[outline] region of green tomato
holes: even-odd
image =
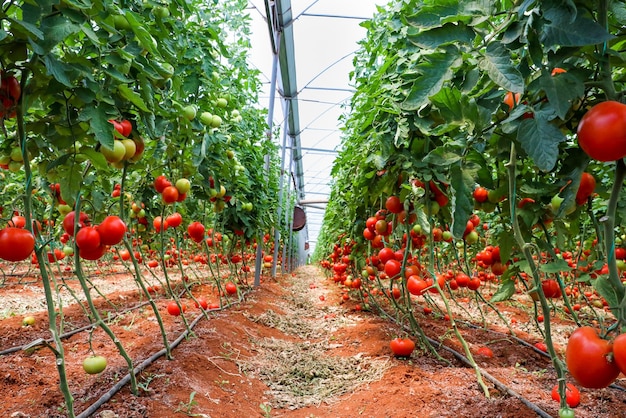
[[[217,107],[226,108],[228,104],[228,100],[225,98],[218,98],[216,102]]]
[[[568,407],[564,407],[559,409],[559,418],[575,418],[575,411],[572,409]]]
[[[176,181],[175,186],[179,193],[184,194],[185,194],[190,190],[191,186],[191,184],[189,180],[185,178],[181,178]]]
[[[191,121],[192,120],[196,117],[197,109],[195,105],[186,105],[182,110],[182,114],[186,119]]]
[[[95,356],[90,356],[84,359],[83,364],[83,368],[87,374],[97,374],[102,372],[106,368],[107,364],[106,358],[102,356],[93,355]]]
[[[475,231],[471,231],[471,232],[467,234],[465,238],[465,242],[470,245],[475,243],[478,241],[479,237],[478,233]]]
[[[22,323],[23,326],[31,326],[35,324],[35,318],[32,316],[27,316],[23,318]]]
[[[200,114],[200,121],[203,125],[210,126],[212,125],[213,115],[209,112],[205,111]]]

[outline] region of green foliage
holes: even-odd
[[[120,183],[124,172],[129,173],[124,185],[134,201],[145,203],[149,215],[160,216],[160,198],[152,187],[153,178],[163,174],[173,181],[186,176],[192,183],[189,208],[178,207],[190,217],[224,225],[228,230],[245,229],[247,238],[272,227],[273,218],[261,215],[275,208],[277,191],[276,148],[267,136],[266,112],[257,107],[259,88],[258,71],[249,67],[246,60],[249,43],[245,0],[217,3],[200,0],[174,2],[93,0],[89,2],[12,2],[0,15],[3,23],[0,41],[0,59],[3,71],[14,74],[20,80],[23,92],[17,120],[23,120],[23,131],[18,133],[16,119],[3,118],[4,135],[0,144],[0,153],[8,155],[12,148],[25,144],[31,165],[36,168],[33,185],[47,189],[47,184],[60,183],[63,199],[72,205],[79,194],[93,203],[93,208],[102,217],[109,209],[110,202],[103,198],[111,192],[113,183]],[[143,138],[145,150],[141,159],[114,168],[99,151],[101,147],[113,148],[115,133],[111,120],[130,120],[133,126],[131,138]],[[216,213],[201,201],[211,197],[210,179],[226,188],[230,200]],[[203,111],[221,117],[221,124],[206,126],[198,118]],[[181,115],[186,105],[195,105],[199,116],[191,121]],[[265,155],[270,155],[269,173],[265,169]],[[226,43],[231,33],[237,33],[234,43]],[[252,210],[242,210],[242,205],[252,203]],[[45,216],[57,216],[54,210],[47,210]],[[226,106],[217,105],[218,100],[226,99]]]

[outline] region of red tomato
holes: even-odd
[[[24,260],[28,258],[34,249],[35,243],[35,239],[32,233],[25,229],[13,227],[6,227],[0,231],[0,256],[3,260],[16,262]]]
[[[118,216],[112,215],[107,217],[97,226],[97,230],[100,236],[100,240],[101,244],[108,245],[116,245],[120,243],[124,237],[127,231],[126,224]]]
[[[197,298],[197,302],[195,304],[197,309],[198,308],[200,307],[205,310],[208,308],[208,303],[206,299],[202,297],[198,297],[200,298]]]
[[[159,176],[155,179],[154,184],[155,189],[158,193],[162,193],[165,188],[172,185],[170,181],[163,175],[162,175],[160,176]]]
[[[614,339],[613,344],[613,358],[614,362],[618,367],[622,373],[626,374],[626,332],[625,334],[621,334]]]
[[[166,219],[167,224],[171,227],[175,228],[181,225],[182,223],[182,215],[177,212],[172,213],[174,214],[169,215]]]
[[[69,236],[74,236],[75,211],[70,211],[64,218],[62,223],[65,231]],[[80,212],[78,223],[78,229],[90,224],[87,214],[83,212]]]
[[[583,172],[575,199],[577,204],[580,205],[584,204],[594,191],[595,190],[596,182],[595,178],[589,173]]]
[[[579,145],[590,158],[600,161],[615,161],[621,159],[626,156],[626,105],[616,101],[606,101],[597,104],[587,111],[578,124],[577,132]]]
[[[548,351],[547,345],[543,342],[538,342],[534,344],[534,347],[541,351],[546,352]]]
[[[399,261],[394,258],[394,259],[389,260],[385,263],[384,268],[385,273],[391,278],[393,278],[400,274],[402,265],[400,261]]]
[[[518,103],[519,105],[520,97],[520,93],[514,93],[510,91],[508,91],[505,95],[503,101],[509,108],[509,110],[512,110]]]
[[[407,338],[402,338],[398,337],[390,341],[390,347],[393,354],[397,357],[410,357],[415,348],[415,343],[411,339]]]
[[[119,122],[122,129],[122,132],[119,132],[125,137],[129,137],[132,131],[132,125],[130,121],[125,119],[120,122]]]
[[[167,186],[162,192],[162,197],[163,201],[167,204],[171,204],[177,201],[179,197],[179,193],[175,186]]]
[[[567,382],[566,387],[566,401],[567,405],[571,408],[577,407],[580,402],[580,393],[578,389],[573,385]],[[551,395],[552,399],[558,402],[561,400],[558,390],[559,385],[557,384],[552,388]]]
[[[611,361],[612,345],[609,341],[600,338],[595,329],[588,326],[576,329],[569,338],[566,350],[566,363],[569,371],[573,378],[582,386],[586,388],[604,388],[608,386],[616,379],[620,372],[620,370],[615,362]]]
[[[473,194],[474,199],[479,203],[483,203],[487,201],[488,199],[488,191],[486,188],[478,186],[474,191]]]
[[[79,247],[79,256],[84,259],[87,260],[97,260],[101,258],[105,253],[108,248],[106,245],[101,245],[97,247],[98,248],[88,250]]]
[[[378,254],[378,257],[381,263],[385,264],[388,261],[395,258],[394,250],[388,247],[385,247],[380,250]]]
[[[169,223],[167,220],[163,220],[161,216],[158,216],[153,219],[153,226],[155,230],[155,231],[160,232],[161,230],[165,230],[169,227]]]
[[[75,240],[78,247],[85,251],[91,251],[96,249],[101,246],[101,240],[100,235],[96,227],[91,226],[87,226],[82,228],[77,232]]]
[[[415,275],[411,275],[407,280],[407,289],[412,295],[421,296],[424,290],[429,287],[429,284],[424,280]]]
[[[457,274],[455,278],[456,282],[459,287],[466,287],[468,286],[471,279],[470,278],[467,274],[461,272]]]
[[[543,292],[546,298],[558,298],[562,296],[561,290],[557,281],[553,279],[549,279],[542,281],[542,284],[541,284]]]
[[[26,222],[25,217],[24,217],[20,215],[14,215],[10,221],[8,222],[8,226],[13,227],[20,228],[24,228],[26,224]]]
[[[188,225],[187,231],[189,235],[192,240],[199,243],[200,242],[204,239],[205,233],[205,228],[203,224],[197,221],[195,221]]]
[[[395,214],[402,212],[403,208],[403,204],[397,196],[389,196],[386,201],[385,206],[388,211]]]
[[[484,346],[480,346],[476,351],[477,355],[478,355],[489,358],[493,358],[494,355],[492,350],[488,347]]]
[[[167,310],[170,315],[175,316],[179,316],[181,313],[181,307],[174,301],[170,301],[167,306]],[[181,304],[182,308],[182,312],[186,312],[186,308],[184,304]]]
[[[232,295],[237,293],[237,287],[234,283],[230,282],[227,282],[225,286],[225,290],[227,294]]]

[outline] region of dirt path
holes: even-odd
[[[192,337],[185,340],[173,351],[173,360],[159,359],[139,375],[140,396],[133,396],[126,386],[92,416],[108,418],[119,417],[145,417],[158,418],[191,416],[219,418],[262,417],[370,417],[375,418],[434,417],[536,417],[535,413],[517,399],[498,390],[487,380],[491,397],[484,397],[473,370],[441,350],[446,363],[425,352],[414,352],[410,359],[393,359],[388,346],[389,339],[404,334],[396,325],[370,312],[358,311],[356,301],[343,301],[341,291],[333,281],[325,279],[318,269],[307,265],[285,278],[264,281],[261,287],[248,294],[243,302],[199,321]],[[494,354],[492,358],[475,356],[480,367],[554,417],[557,413],[558,404],[550,399],[550,390],[555,381],[549,360],[505,335],[468,327],[460,327],[471,348],[489,346]],[[21,352],[5,356],[0,364],[0,393],[14,393],[12,400],[0,401],[0,416],[43,417],[63,416],[52,357],[44,349],[31,355]],[[86,352],[86,333],[69,338],[66,348],[68,372],[76,402],[76,411],[80,412],[99,398],[125,373],[125,364],[106,337],[96,330],[92,343],[98,352],[107,356],[110,364],[102,375],[86,376],[79,365]],[[140,311],[124,315],[111,326],[135,359],[144,359],[162,348],[151,312],[143,307]],[[601,391],[583,391],[583,403],[576,411],[578,417],[618,417],[626,398],[624,392],[606,389]],[[458,342],[447,332],[447,322],[432,316],[419,319],[429,337],[445,336],[442,341],[459,350]],[[164,315],[170,342],[185,329],[181,318]],[[73,323],[80,326],[80,313],[69,310],[66,317]],[[15,326],[18,317],[1,321],[0,326]],[[190,320],[199,315],[197,310],[186,314]],[[167,300],[160,300],[159,307],[164,310]],[[125,293],[120,300],[132,301]]]

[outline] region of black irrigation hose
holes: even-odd
[[[130,372],[121,379],[107,392],[85,410],[76,416],[76,418],[87,418],[92,416],[100,407],[106,403],[130,381]],[[164,348],[155,353],[134,368],[134,374],[137,375],[161,357],[165,355],[167,350]],[[172,350],[179,345],[182,341],[188,337],[189,333],[202,318],[204,318],[204,313],[200,313],[190,324],[188,328],[183,331],[179,337],[171,343],[170,347]],[[238,300],[230,303],[218,309],[212,309],[207,312],[221,311],[229,307],[242,302],[245,296],[248,292],[242,294]]]

